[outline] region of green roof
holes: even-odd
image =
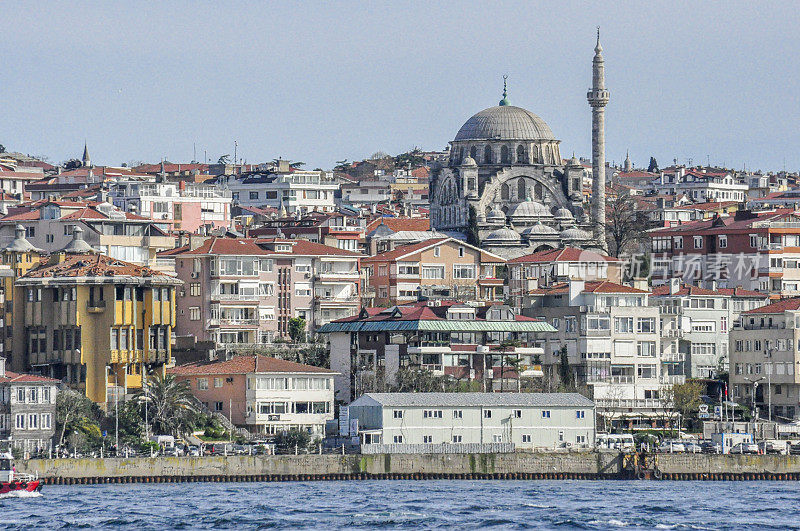
[[[434,320],[399,320],[395,321],[353,321],[328,323],[317,329],[316,333],[351,332],[437,331],[450,332],[556,332],[556,329],[546,322],[542,321],[508,321]]]

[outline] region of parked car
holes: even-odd
[[[789,450],[789,446],[788,441],[781,441],[770,440],[766,441],[763,441],[758,444],[759,448],[763,454],[778,454],[783,455],[787,454]]]
[[[186,450],[186,454],[187,456],[196,457],[200,456],[200,450],[198,446],[194,445],[189,445]]]
[[[701,442],[700,446],[703,453],[714,453],[718,454],[722,453],[722,444],[713,441],[707,440],[702,442]]]
[[[731,448],[729,453],[734,454],[759,454],[759,448],[757,444],[753,443],[747,443],[743,442],[735,445]]]
[[[684,443],[675,441],[665,440],[658,446],[658,451],[664,453],[677,453],[686,451],[686,447]]]
[[[233,445],[229,443],[214,443],[206,446],[206,451],[204,452],[208,455],[233,455]]]
[[[702,453],[703,449],[702,449],[701,445],[696,442],[692,441],[688,441],[684,442],[685,451],[691,453]]]

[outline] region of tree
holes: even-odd
[[[71,170],[79,168],[81,168],[83,165],[82,161],[78,159],[73,158],[66,161],[62,163],[62,167],[63,166],[65,170]]]
[[[307,431],[294,428],[287,431],[283,431],[278,434],[275,439],[276,448],[286,451],[294,452],[295,448],[299,450],[304,450],[308,448],[311,441],[310,435]]]
[[[500,377],[501,383],[501,393],[505,387],[505,368],[509,363],[508,352],[513,350],[522,344],[518,340],[512,339],[507,339],[500,342],[498,348],[501,352],[501,373]]]
[[[659,172],[659,170],[657,162],[655,158],[651,156],[648,167],[647,171],[651,173],[655,173]]]
[[[148,379],[147,386],[143,386],[137,393],[136,398],[148,408],[149,423],[154,434],[168,434],[180,436],[187,432],[193,420],[193,415],[196,410],[196,402],[186,382],[177,380],[175,376],[170,374],[164,375],[159,372],[154,378]]]
[[[474,246],[479,246],[480,244],[477,221],[477,213],[475,207],[470,204],[468,212],[467,242],[467,243]]]
[[[425,161],[422,155],[422,150],[418,147],[414,147],[411,151],[400,154],[395,157],[395,165],[403,167],[408,166],[409,164],[413,167],[417,167],[423,165]]]
[[[5,153],[7,152],[5,146],[1,144],[0,145],[0,153]]]
[[[565,344],[560,350],[560,360],[558,369],[560,382],[564,388],[569,389],[573,387],[573,383],[572,372],[569,363],[567,348]]]
[[[77,432],[87,435],[92,434],[99,434],[100,430],[97,421],[97,414],[93,409],[93,405],[92,401],[82,394],[78,392],[67,389],[58,391],[56,403],[56,427],[60,432],[58,445],[63,445],[65,434]]]
[[[696,380],[690,380],[683,384],[674,384],[671,389],[672,407],[687,421],[697,413],[698,409],[702,402],[702,395],[704,391],[704,385]]]
[[[221,155],[218,159],[217,164],[229,164],[230,162],[230,155],[228,154],[223,154],[225,155]]]
[[[385,152],[381,151],[378,151],[374,153],[369,157],[369,160],[379,160],[389,158],[391,157]]]
[[[396,374],[396,383],[393,387],[393,392],[445,392],[451,389],[450,380],[443,376],[435,376],[430,370],[412,367],[401,367]]]
[[[299,343],[305,338],[306,324],[306,320],[301,317],[296,317],[294,318],[290,318],[288,324],[288,329],[291,340],[295,343]]]
[[[647,230],[652,224],[648,219],[645,213],[638,209],[634,197],[620,190],[615,190],[608,198],[606,204],[606,224],[605,229],[607,237],[608,249],[609,254],[616,257],[626,253],[633,253],[639,250],[640,245],[649,240]]]

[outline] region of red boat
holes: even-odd
[[[39,492],[42,486],[38,477],[27,474],[20,474],[16,473],[13,463],[13,455],[8,451],[7,453],[0,453],[0,495],[5,495],[11,493],[27,493]]]

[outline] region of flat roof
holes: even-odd
[[[368,393],[360,397],[349,405],[354,406],[379,405],[393,407],[405,406],[410,407],[473,407],[483,406],[487,407],[512,406],[555,407],[594,407],[593,401],[577,393],[446,393],[435,392],[431,393]]]

